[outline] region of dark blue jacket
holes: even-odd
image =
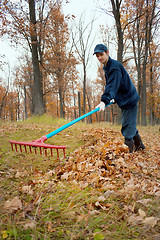
[[[115,99],[115,100],[119,107],[123,109],[127,109],[131,107],[137,103],[139,99],[139,96],[135,87],[123,65],[117,61],[112,59],[111,60],[110,56],[106,66],[103,67],[105,73],[106,83],[104,94],[101,97],[101,101],[102,101],[107,105],[110,101],[111,99]]]

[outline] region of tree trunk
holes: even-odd
[[[89,111],[91,111],[91,107],[89,95],[87,92],[86,96],[87,94],[87,99],[88,103]],[[91,122],[92,124],[92,116],[91,114],[88,118],[90,124]]]
[[[137,68],[138,84],[138,88],[137,90],[140,97],[140,99],[138,103],[137,121],[138,124],[140,124],[140,120],[141,104],[141,83],[142,85],[141,80],[141,54],[140,47],[141,49],[140,42],[140,18],[138,18],[138,11],[137,14],[137,22],[136,26],[137,32],[137,43],[138,47],[137,52]]]
[[[114,114],[113,105],[111,105],[111,108],[112,120],[113,125],[115,123]]]
[[[24,101],[25,115],[25,119],[27,119],[27,97],[26,90],[26,86],[24,84]]]
[[[83,84],[83,114],[85,114],[86,106],[86,70],[85,59],[83,62],[83,68],[84,72],[83,75],[84,73]]]
[[[120,61],[118,62],[123,63],[123,33],[121,24],[121,20],[120,9],[121,1],[115,0],[117,1],[111,0],[110,0],[112,5],[112,10],[116,24],[117,31],[118,37],[118,44],[117,61]],[[121,111],[118,107],[118,111],[117,124],[120,124],[121,122]],[[114,120],[114,117],[113,118]]]
[[[117,60],[121,63],[123,63],[123,33],[121,23],[120,9],[121,1],[115,0],[117,1],[111,0],[110,0],[112,5],[112,9],[114,17],[116,24],[117,31],[118,37],[118,45]]]
[[[10,113],[11,121],[15,120],[14,119],[13,108],[13,97],[11,92],[11,109],[10,107],[11,111]]]
[[[58,93],[57,95],[57,117],[59,117],[59,113],[58,104]]]
[[[146,114],[146,64],[145,66],[146,61],[144,61],[143,64],[143,73],[142,71],[143,78],[142,93],[142,104],[141,113],[142,125],[145,126],[147,125]]]
[[[72,91],[73,97],[74,111],[74,119],[78,118],[77,117],[76,104],[76,97],[74,89],[74,84],[72,80]]]
[[[59,91],[60,105],[60,116],[61,118],[65,118],[64,104],[63,92],[61,88],[62,87],[59,87]]]
[[[16,121],[19,121],[20,119],[20,103],[19,90],[17,93],[17,112]]]
[[[145,25],[145,46],[144,46],[145,48],[143,60],[142,77],[143,84],[142,85],[142,102],[141,113],[142,125],[145,126],[147,125],[146,112],[146,76],[147,60],[148,56],[149,42],[149,19],[148,6],[149,8],[148,4],[148,0],[146,0],[146,6],[147,8],[145,22],[146,20]]]
[[[7,96],[9,87],[7,87],[7,89],[3,97],[2,98],[0,108],[0,120],[2,117],[2,112],[3,108],[5,105],[5,99]]]
[[[79,91],[78,94],[78,104],[79,114],[79,118],[81,115],[81,96]]]
[[[35,115],[42,115],[44,112],[45,111],[43,99],[42,80],[42,75],[40,69],[38,57],[38,46],[37,39],[36,24],[36,20],[35,5],[35,1],[33,0],[28,0],[29,6],[29,10],[31,26],[31,45],[32,61],[34,77],[33,90],[33,109]]]
[[[151,49],[150,49],[149,53],[150,57],[150,93],[151,97],[150,110],[150,124],[153,125],[154,125],[155,122],[153,121],[155,120],[154,117],[154,104],[153,89],[153,61]]]

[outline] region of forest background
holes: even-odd
[[[7,120],[18,120],[26,119],[32,115],[41,115],[45,113],[50,114],[55,117],[59,117],[69,119],[73,119],[93,109],[100,102],[100,98],[105,86],[105,80],[102,66],[97,64],[97,74],[91,74],[92,58],[94,46],[99,42],[106,44],[111,54],[111,56],[115,54],[115,58],[124,65],[136,87],[140,96],[138,111],[138,123],[142,125],[153,124],[151,125],[159,124],[160,120],[160,80],[159,76],[160,68],[159,20],[160,14],[160,5],[158,0],[126,0],[94,1],[96,8],[92,10],[95,14],[88,20],[87,14],[88,10],[84,11],[78,18],[73,13],[69,14],[64,13],[65,6],[70,3],[63,0],[48,1],[42,0],[15,0],[17,1],[2,0],[0,6],[0,38],[9,40],[12,47],[17,49],[20,53],[18,61],[14,67],[11,66],[5,55],[0,54],[0,119]],[[89,122],[101,121],[120,122],[120,113],[116,104],[106,109],[105,113],[95,114],[86,120]],[[104,20],[97,31],[96,19],[98,12]]]

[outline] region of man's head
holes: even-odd
[[[107,63],[109,57],[109,53],[107,48],[106,46],[102,44],[98,44],[98,46],[97,44],[94,50],[94,54],[92,55],[96,54],[96,56],[100,63],[105,64]]]

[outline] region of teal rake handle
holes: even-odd
[[[47,140],[48,139],[53,136],[57,134],[67,128],[81,120],[93,114],[94,113],[99,111],[101,109],[99,108],[95,108],[95,109],[83,115],[78,118],[77,118],[70,122],[64,125],[50,133],[46,135]],[[113,98],[107,106],[106,104],[106,107],[114,103],[114,99]]]

